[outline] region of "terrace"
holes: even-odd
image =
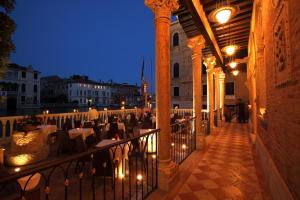
[[[71,113],[53,114],[45,113],[39,116],[41,124],[40,134],[47,133],[44,127],[54,126],[56,130],[38,138],[24,132],[22,139],[14,130],[18,130],[17,121],[24,116],[0,118],[2,129],[2,142],[8,151],[1,149],[2,171],[0,181],[1,197],[8,199],[140,199],[148,198],[159,199],[300,199],[299,174],[299,102],[299,53],[297,48],[300,39],[298,13],[300,6],[299,1],[247,0],[210,1],[206,0],[145,0],[145,5],[153,11],[155,32],[156,72],[156,110],[138,109],[106,110],[97,112],[99,121],[93,123],[88,118],[88,113]],[[188,39],[188,45],[192,54],[192,71],[193,109],[170,109],[170,26],[172,13],[176,15]],[[246,69],[247,75],[246,85],[249,91],[249,106],[250,117],[246,124],[237,124],[235,120],[231,123],[225,122],[224,83],[227,72],[238,76],[237,64],[240,70]],[[8,140],[20,153],[25,149],[30,151],[37,146],[33,155],[39,155],[28,163],[28,158],[23,156],[15,160],[10,156]],[[208,110],[203,112],[202,107],[202,63],[207,69],[207,94]],[[139,116],[134,127],[126,125],[127,115],[134,116]],[[244,114],[238,113],[238,122],[246,121],[240,117]],[[76,121],[86,121],[82,127]],[[109,126],[105,123],[112,116]],[[51,146],[57,146],[53,152]],[[113,132],[108,131],[114,127]],[[112,134],[107,138],[107,133]]]

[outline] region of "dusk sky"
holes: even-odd
[[[154,29],[152,12],[145,6],[143,0],[111,0],[107,1],[101,0],[53,0],[49,1],[33,0],[17,0],[15,9],[11,15],[17,24],[17,28],[13,38],[16,46],[16,51],[11,57],[11,61],[21,65],[27,66],[31,64],[34,68],[42,72],[42,76],[53,75],[58,75],[62,77],[68,77],[73,74],[87,75],[92,80],[102,80],[106,81],[112,79],[116,82],[140,83],[142,59],[145,57],[145,76],[150,81],[150,60],[153,59],[153,77],[154,75]]]

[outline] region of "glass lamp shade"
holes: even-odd
[[[236,50],[236,46],[234,45],[230,45],[226,47],[225,50],[226,54],[230,56],[234,54]]]
[[[239,73],[239,71],[237,70],[235,70],[231,73],[235,76],[237,76]]]
[[[232,13],[230,9],[223,9],[221,10],[217,12],[216,12],[215,16],[217,20],[220,24],[223,24],[229,21],[231,14]]]
[[[234,69],[237,65],[237,62],[233,61],[229,63],[230,68]]]

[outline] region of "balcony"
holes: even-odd
[[[0,196],[9,199],[14,199],[20,197],[39,199],[72,199],[76,198],[83,199],[89,198],[90,199],[142,199],[147,197],[157,188],[158,172],[157,164],[158,152],[159,147],[157,142],[160,129],[139,129],[137,134],[133,133],[130,137],[126,136],[121,140],[115,140],[103,139],[101,135],[102,131],[98,132],[94,127],[96,140],[91,146],[88,140],[90,135],[85,138],[80,136],[75,138],[70,144],[66,143],[62,143],[61,139],[64,133],[62,124],[67,123],[66,119],[71,119],[71,126],[76,127],[77,120],[86,118],[89,113],[71,113],[49,114],[45,113],[36,117],[43,117],[43,124],[51,124],[41,126],[50,127],[57,126],[57,131],[53,132],[49,130],[47,142],[41,146],[39,155],[40,159],[44,154],[42,152],[43,147],[49,147],[49,155],[36,162],[30,161],[32,154],[26,153],[26,149],[27,142],[30,142],[30,149],[34,149],[35,141],[30,132],[22,137],[22,157],[14,157],[12,152],[6,152],[11,156],[7,156],[9,163],[6,162],[5,167],[1,166],[2,173],[7,175],[0,179],[0,183],[1,187]],[[177,115],[174,124],[170,125],[172,138],[172,146],[170,150],[172,160],[178,164],[182,163],[196,150],[195,118],[186,117],[191,115],[191,109],[175,109],[171,111]],[[17,116],[15,117],[4,117],[0,118],[2,129],[2,142],[9,139],[13,142],[19,133],[14,122],[24,118],[23,116]],[[130,113],[140,114],[142,110],[136,109],[130,109],[126,110],[113,110],[99,111],[99,119],[104,120],[111,116],[119,116],[122,120]],[[10,193],[12,185],[18,186]],[[65,147],[69,145],[73,146],[68,151]],[[37,132],[34,137],[39,137]],[[15,130],[11,133],[8,131]],[[88,127],[87,123],[84,126]]]

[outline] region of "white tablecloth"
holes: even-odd
[[[45,137],[46,140],[49,134],[57,131],[57,126],[55,125],[40,125],[36,127],[39,129],[40,129],[40,131]]]
[[[86,140],[86,136],[87,137],[90,135],[94,134],[94,130],[91,128],[77,128],[69,130],[69,132],[68,132],[71,139],[73,139],[79,135],[81,135],[84,141]]]
[[[119,161],[123,159],[127,159],[128,161],[128,155],[129,147],[130,143],[129,142],[127,143],[118,145],[110,148],[110,155],[114,160],[118,160]],[[118,142],[117,140],[104,139],[95,146],[98,147],[102,147]],[[122,153],[122,149],[124,149],[124,153]],[[114,156],[113,154],[114,152]]]

